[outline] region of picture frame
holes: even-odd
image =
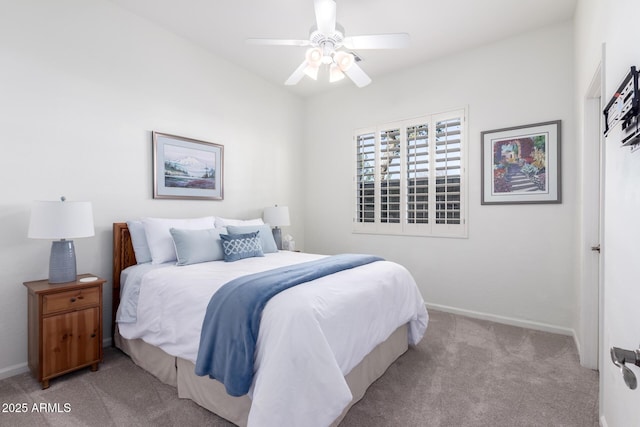
[[[481,205],[510,204],[528,204],[561,203],[561,120],[552,121],[481,132],[482,153],[481,158],[482,187],[481,192]]]
[[[153,155],[153,199],[180,199],[223,200],[223,163],[224,149],[223,145],[152,131]]]

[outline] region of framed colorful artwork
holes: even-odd
[[[561,203],[561,121],[553,121],[481,132],[482,153],[481,160],[482,182],[481,201],[482,205],[501,204]]]
[[[221,145],[163,133],[153,132],[153,174],[154,180],[153,197],[160,199],[196,199],[223,200],[223,146]]]

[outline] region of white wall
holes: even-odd
[[[75,240],[79,272],[91,272],[111,280],[112,252],[111,223],[143,216],[187,217],[210,215],[247,218],[261,216],[264,205],[289,204],[293,226],[287,230],[303,245],[300,175],[303,101],[231,64],[103,0],[22,0],[0,2],[0,134],[3,176],[0,196],[0,377],[25,369],[27,356],[27,297],[21,282],[47,278],[50,241],[26,239],[31,201],[56,199],[63,194],[70,200],[93,201],[96,237]],[[152,200],[151,134],[153,130],[224,144],[224,201]],[[111,281],[104,291],[104,337],[110,336],[111,308]]]
[[[76,240],[78,268],[111,279],[111,223],[147,215],[171,217],[209,215],[259,217],[262,207],[276,203],[290,205],[293,225],[287,230],[306,251],[329,253],[348,251],[374,252],[404,264],[413,272],[428,303],[494,319],[564,332],[575,328],[576,161],[571,155],[574,148],[572,23],[555,26],[420,66],[395,75],[378,78],[366,89],[345,88],[304,101],[103,0],[23,0],[0,5],[0,124],[5,176],[0,192],[0,377],[24,369],[26,358],[26,291],[20,283],[46,277],[50,242],[26,239],[30,203],[39,199],[52,200],[63,194],[71,200],[90,200],[94,202],[96,237]],[[465,106],[469,108],[469,239],[453,239],[359,235],[351,234],[353,149],[352,132],[355,128]],[[480,206],[480,131],[557,119],[563,120],[562,205]],[[217,202],[152,200],[150,131],[155,130],[225,144],[225,201]],[[110,281],[105,289],[105,338],[111,330]],[[454,257],[468,265],[463,271]]]
[[[306,183],[305,250],[329,254],[344,251],[372,252],[400,262],[413,273],[428,304],[502,321],[569,333],[575,329],[576,279],[575,262],[576,240],[576,172],[573,91],[573,25],[568,22],[428,63],[384,78],[377,78],[367,88],[338,90],[311,98],[308,105],[305,145]],[[357,128],[456,108],[468,105],[469,157],[469,238],[465,239],[383,236],[352,234],[354,153],[353,130]],[[562,119],[562,204],[481,206],[480,201],[480,131]]]
[[[637,350],[640,339],[637,324],[637,315],[640,302],[637,279],[640,275],[639,250],[637,243],[640,238],[640,228],[635,220],[640,214],[640,151],[631,153],[629,149],[620,147],[620,130],[618,126],[608,137],[605,146],[605,176],[604,237],[603,253],[604,259],[604,326],[602,347],[601,394],[601,425],[610,427],[625,426],[640,426],[640,392],[630,390],[625,386],[619,369],[612,364],[607,350],[613,346]],[[603,67],[605,71],[605,103],[609,100],[632,65],[640,66],[639,40],[637,27],[631,17],[640,15],[640,4],[635,0],[580,0],[576,15],[576,47],[577,117],[582,117],[582,99],[600,55],[602,42],[607,46]],[[640,371],[633,366],[636,375],[640,375]]]

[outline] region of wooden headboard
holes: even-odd
[[[116,320],[116,314],[120,299],[120,277],[122,270],[137,263],[130,234],[126,223],[113,223],[113,252],[112,305],[112,343],[115,343],[114,338]]]

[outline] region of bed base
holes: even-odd
[[[193,363],[187,360],[169,355],[162,350],[139,339],[129,340],[121,337],[116,328],[115,335],[115,345],[128,355],[134,363],[158,378],[162,382],[177,387],[178,397],[190,399],[201,406],[235,424],[242,427],[246,426],[251,403],[250,398],[246,395],[239,397],[234,397],[227,394],[222,383],[208,378],[195,375],[195,367]],[[383,375],[387,368],[401,355],[408,350],[408,338],[407,324],[399,328],[385,341],[372,350],[345,378],[353,396],[352,400],[339,417],[333,422],[332,426],[337,426],[342,420],[350,408],[363,397],[368,387],[376,380]]]
[[[150,373],[164,383],[177,388],[177,368],[176,357],[168,354],[159,348],[151,345],[145,342],[141,339],[126,339],[121,336],[116,328],[114,335],[114,345],[130,357],[135,364]]]
[[[113,273],[113,311],[112,336],[114,345],[128,355],[134,363],[158,378],[162,382],[176,387],[180,398],[187,398],[216,414],[239,426],[246,427],[251,401],[248,396],[235,397],[228,395],[220,382],[204,377],[195,376],[195,365],[187,360],[169,355],[162,350],[139,339],[128,340],[119,335],[115,321],[120,293],[120,274],[123,269],[136,263],[134,251],[126,223],[113,223],[114,258]],[[339,417],[333,422],[332,426],[337,426],[351,407],[363,397],[368,387],[383,374],[392,363],[408,349],[408,326],[405,324],[397,329],[389,338],[371,351],[345,378],[353,396],[352,400]]]

